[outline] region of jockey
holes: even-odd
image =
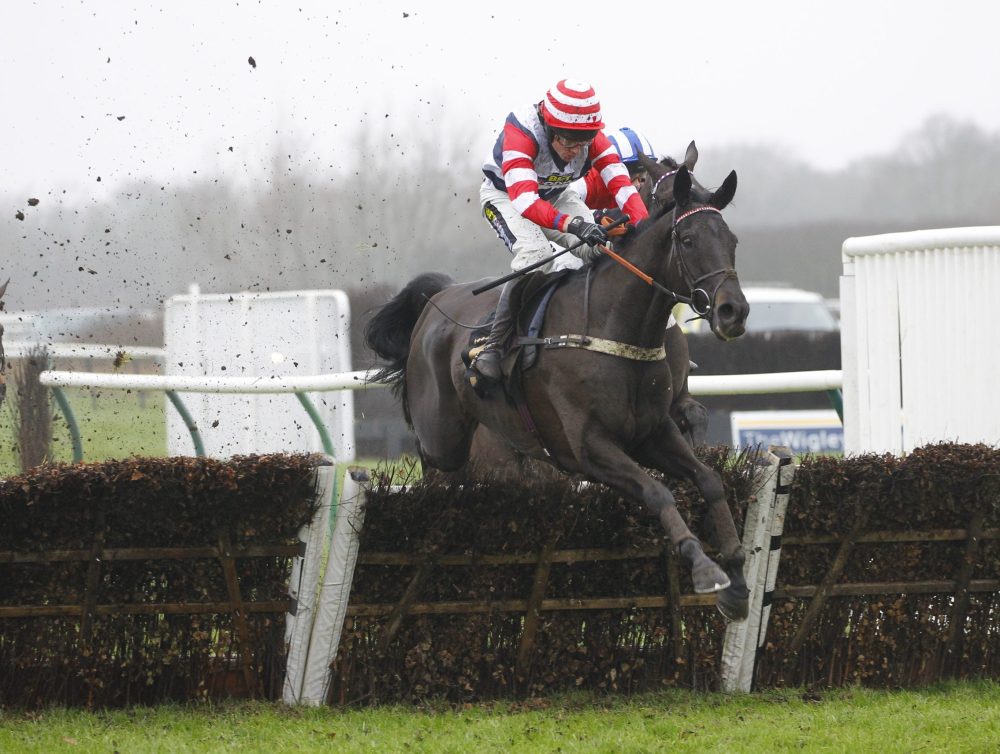
[[[597,245],[607,242],[606,233],[593,220],[592,212],[576,193],[565,189],[594,168],[600,181],[613,196],[618,209],[636,223],[649,215],[615,147],[602,131],[604,125],[598,100],[591,85],[566,78],[551,88],[541,102],[508,114],[504,127],[482,168],[486,177],[479,193],[483,214],[513,256],[511,267],[516,272],[552,254],[551,241],[566,248],[581,240],[586,243],[572,252],[584,261],[593,261],[601,255]],[[500,380],[500,350],[511,333],[512,318],[509,306],[511,283],[507,282],[501,292],[490,335],[470,367],[485,379]]]
[[[638,132],[627,126],[606,134],[618,153],[629,174],[633,186],[639,190],[647,177],[647,172],[640,162],[640,153],[655,162],[659,159],[649,140]],[[620,215],[614,197],[607,189],[596,170],[592,169],[583,177],[572,184],[569,189],[578,195],[594,213],[595,221],[599,224],[608,224],[618,219]],[[670,331],[679,324],[671,313],[667,326],[669,340],[673,341],[673,347],[687,351],[687,342],[679,343],[680,330]],[[692,368],[696,366],[691,362]]]
[[[633,186],[638,190],[647,178],[647,172],[640,162],[639,155],[644,155],[654,161],[658,160],[655,150],[647,139],[636,131],[627,126],[606,134],[618,153],[629,174]],[[615,198],[602,181],[598,171],[592,168],[584,177],[576,181],[570,186],[591,209],[597,210],[614,209],[618,207]]]

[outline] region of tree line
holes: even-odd
[[[5,250],[4,274],[13,277],[8,297],[22,308],[93,306],[158,309],[163,300],[197,282],[203,292],[257,291],[336,287],[352,291],[399,285],[421,271],[438,270],[464,280],[506,273],[510,256],[479,214],[481,146],[418,129],[407,135],[405,149],[362,133],[347,147],[359,157],[352,173],[334,172],[296,162],[294,142],[276,147],[264,175],[247,186],[203,172],[184,183],[167,186],[141,180],[120,189],[110,199],[75,201],[54,190],[23,212],[27,198],[4,193],[8,221],[0,224],[0,243]],[[740,179],[736,200],[727,211],[727,221],[740,238],[737,265],[743,281],[782,281],[836,296],[841,267],[840,247],[846,237],[924,228],[992,224],[1000,214],[1000,192],[991,190],[1000,171],[1000,135],[941,115],[924,122],[889,153],[871,156],[834,172],[816,169],[776,148],[698,143],[702,154],[695,173],[704,185],[713,186],[735,167]],[[664,151],[681,158],[686,143]]]

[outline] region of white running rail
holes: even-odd
[[[170,390],[182,392],[255,393],[288,393],[367,389],[385,387],[387,383],[370,381],[374,371],[355,371],[336,374],[272,378],[254,377],[183,376],[94,373],[50,370],[41,374],[41,383],[47,386],[145,390]],[[824,391],[841,388],[843,374],[839,369],[779,373],[731,375],[692,375],[687,382],[692,395],[733,395]]]

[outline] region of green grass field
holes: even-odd
[[[574,696],[523,703],[501,702],[459,708],[397,706],[371,709],[289,708],[277,703],[235,703],[219,706],[165,707],[103,712],[55,710],[32,713],[0,712],[0,752],[269,752],[469,752],[614,752],[818,752],[994,752],[1000,749],[1000,685],[985,682],[948,685],[916,691],[880,691],[848,689],[819,693],[784,690],[737,696],[672,691],[630,698]]]
[[[160,392],[137,393],[114,390],[95,392],[81,388],[72,388],[64,391],[78,422],[85,460],[92,461],[132,456],[162,456],[166,454],[166,431],[164,413],[164,395]],[[0,477],[18,473],[17,438],[13,395],[9,395],[0,410]],[[53,426],[52,461],[72,461],[72,449],[69,431],[64,418],[53,402]]]
[[[167,452],[165,410],[174,411],[162,392],[152,391],[143,394],[118,390],[94,391],[83,388],[68,388],[64,392],[78,423],[85,462],[136,456],[163,457]],[[0,479],[20,472],[17,448],[17,429],[13,395],[9,391],[8,398],[0,408]],[[73,457],[70,433],[64,417],[53,400],[52,461],[70,463]],[[373,466],[386,463],[385,459],[366,458],[353,460],[350,465]],[[338,480],[343,476],[342,467],[338,473]],[[189,453],[194,454],[193,441]],[[345,468],[349,464],[337,464]],[[413,465],[412,459],[406,468]]]

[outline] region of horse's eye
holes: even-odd
[[[686,235],[681,238],[682,244],[687,247],[691,247],[693,244],[693,239],[690,235]]]

